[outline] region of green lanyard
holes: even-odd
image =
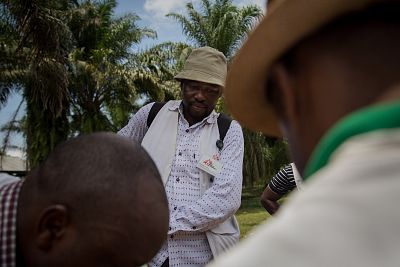
[[[308,178],[327,164],[333,152],[345,141],[353,136],[381,129],[400,128],[400,102],[391,102],[391,103],[375,105],[370,107],[364,108],[352,113],[341,120],[332,128],[328,132],[322,139],[314,151],[306,167],[304,174],[304,179]]]

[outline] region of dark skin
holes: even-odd
[[[214,109],[218,100],[222,93],[222,87],[218,85],[196,81],[190,80],[181,80],[181,87],[183,107],[183,113],[185,118],[188,122],[190,126],[197,123],[201,121],[209,115]]]
[[[42,165],[27,176],[21,191],[18,206],[17,229],[17,267],[66,267],[85,266],[108,267],[141,266],[150,260],[157,252],[166,238],[168,229],[168,206],[164,188],[155,165],[140,146],[132,141],[114,134],[98,133],[71,140],[56,149]]]
[[[266,3],[266,8],[268,8],[266,9],[271,8],[272,3],[275,3],[277,1],[275,0],[267,0]]]
[[[277,202],[282,196],[276,193],[269,188],[269,186],[267,186],[264,190],[261,196],[261,199],[260,199],[262,206],[266,209],[269,214],[274,215],[278,210],[280,206],[278,202]]]
[[[283,133],[287,138],[292,156],[300,172],[303,173],[306,164],[315,148],[324,134],[337,122],[346,115],[360,108],[386,101],[394,101],[399,99],[398,75],[397,71],[400,56],[397,48],[400,42],[394,26],[385,27],[379,23],[367,23],[363,25],[334,27],[312,36],[304,40],[294,48],[292,58],[293,66],[288,66],[283,60],[279,60],[271,67],[270,78],[273,83],[274,96],[273,105]],[[334,40],[344,40],[339,43]]]

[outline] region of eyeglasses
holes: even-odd
[[[217,85],[211,85],[202,83],[190,82],[184,82],[183,85],[184,90],[188,93],[191,93],[196,94],[201,91],[203,95],[210,97],[218,97],[220,93],[220,87]]]

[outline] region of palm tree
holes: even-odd
[[[213,47],[224,53],[229,60],[233,57],[235,53],[248,33],[254,25],[262,16],[262,10],[258,7],[253,5],[245,6],[240,8],[234,5],[231,0],[201,0],[199,11],[194,7],[193,3],[187,3],[186,6],[187,15],[172,13],[166,15],[179,22],[182,27],[184,34],[197,46],[208,46]],[[281,166],[287,162],[287,155],[274,155],[274,149],[275,143],[268,145],[268,139],[260,133],[257,133],[244,129],[245,152],[244,161],[244,185],[253,186],[259,178],[265,183],[265,177],[275,173]],[[224,105],[220,103],[219,108],[225,110]],[[275,144],[281,146],[280,141]],[[281,160],[276,163],[277,159]]]
[[[2,31],[0,35],[0,72],[0,108],[13,90],[18,90],[22,93],[27,105],[26,130],[28,158],[32,167],[41,162],[53,148],[57,144],[72,135],[102,130],[115,130],[125,123],[129,114],[143,93],[156,97],[163,96],[159,93],[163,90],[160,85],[158,75],[153,69],[138,63],[138,57],[132,51],[132,47],[145,37],[155,37],[155,32],[149,29],[138,27],[136,23],[139,18],[133,14],[115,18],[113,12],[117,0],[92,1],[88,0],[77,1],[71,0],[30,1],[22,0],[4,0],[1,4],[0,27]]]
[[[17,133],[24,134],[23,130],[25,119],[17,120],[17,117],[20,112],[21,108],[23,104],[23,100],[21,100],[17,108],[14,112],[9,121],[4,125],[0,128],[0,132],[1,132],[5,133],[1,147],[0,153],[1,155],[5,155],[7,149],[12,147],[10,143],[10,138],[11,140],[12,133]],[[21,147],[17,147],[13,146],[16,148],[20,150],[25,150]]]
[[[225,54],[228,58],[232,57],[234,53],[240,46],[243,40],[253,25],[262,15],[262,10],[258,7],[254,5],[245,6],[240,8],[232,4],[232,0],[215,0],[214,2],[209,0],[201,0],[200,12],[196,10],[191,2],[186,4],[187,16],[181,14],[173,13],[166,15],[178,21],[181,25],[185,35],[198,46],[208,46],[213,47]]]
[[[182,70],[184,63],[192,50],[192,47],[185,43],[175,42],[166,42],[154,46],[151,48],[137,55],[137,63],[151,69],[156,74],[163,89],[161,93],[163,100],[169,100],[179,98],[180,94],[180,86],[173,78],[178,72]],[[161,97],[154,97],[158,92],[149,92],[148,98],[148,102],[155,101]]]
[[[76,46],[70,54],[69,88],[71,95],[72,107],[71,105],[72,130],[73,134],[107,130],[115,131],[125,124],[130,113],[137,108],[136,100],[144,94],[148,94],[159,100],[163,98],[163,89],[158,80],[156,72],[138,60],[139,56],[132,52],[132,47],[137,44],[145,37],[152,38],[156,37],[156,33],[148,28],[141,28],[137,26],[138,16],[134,14],[129,14],[115,19],[113,11],[116,5],[116,0],[107,0],[100,2],[85,1],[75,10],[71,11],[69,26],[73,33]]]
[[[129,115],[134,113],[142,106],[147,103],[157,101],[169,101],[180,97],[180,89],[179,85],[174,79],[175,74],[181,70],[185,61],[192,49],[188,44],[177,42],[166,42],[154,46],[148,49],[130,56],[127,62],[127,68],[131,70],[134,75],[133,83],[136,87],[134,89],[137,94],[138,98],[134,98],[120,97],[116,98],[112,105],[107,105],[114,126],[118,129],[122,128],[127,122]],[[125,101],[131,99],[131,101]]]
[[[35,166],[46,157],[48,152],[58,143],[66,139],[68,131],[68,123],[67,116],[68,102],[67,57],[70,35],[62,16],[64,11],[74,5],[73,1],[64,0],[42,1],[3,0],[1,6],[2,10],[1,27],[7,29],[10,35],[5,32],[1,33],[2,47],[2,63],[8,61],[8,65],[2,65],[1,72],[9,75],[3,76],[1,83],[3,102],[12,90],[22,90],[27,106],[27,125],[26,132],[30,165]]]

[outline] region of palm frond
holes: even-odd
[[[175,13],[170,13],[167,16],[172,18],[180,24],[185,35],[198,46],[210,46],[215,48],[224,53],[228,58],[232,57],[244,38],[250,30],[257,18],[261,16],[262,12],[259,7],[252,5],[246,6],[239,8],[232,3],[232,0],[201,0],[199,10],[195,9],[191,2],[186,4],[186,15]]]
[[[5,133],[3,140],[1,151],[1,154],[4,155],[6,151],[10,144],[10,138],[13,132],[21,133],[21,128],[18,124],[17,120],[16,119],[19,113],[23,103],[22,99],[10,119],[6,124],[1,127],[0,131]]]

